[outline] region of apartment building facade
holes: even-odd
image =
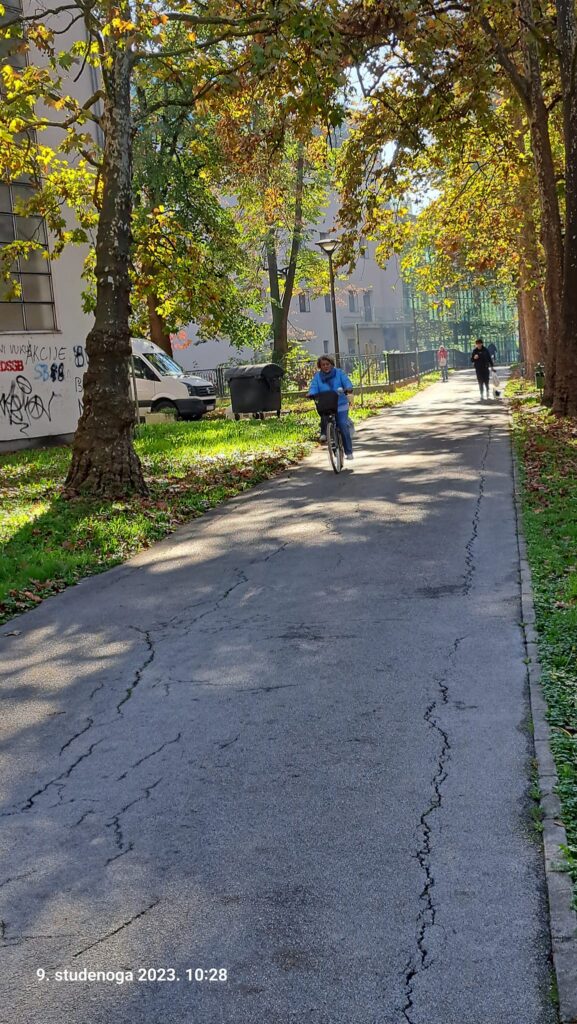
[[[84,343],[93,319],[82,311],[82,270],[87,250],[69,245],[58,259],[49,259],[52,243],[41,217],[23,217],[16,212],[19,202],[29,198],[34,187],[32,179],[25,176],[16,181],[0,183],[0,246],[17,239],[36,241],[41,246],[26,258],[19,257],[11,269],[21,294],[14,296],[9,284],[0,283],[0,451],[28,446],[48,437],[70,436],[74,432],[82,405],[82,382],[86,361]],[[71,73],[65,89],[83,103],[93,94],[94,86],[90,71],[85,71],[76,81]],[[27,55],[0,41],[0,60],[18,69],[29,59],[40,63],[46,58],[37,53]],[[55,149],[62,140],[62,133],[51,127],[42,133],[42,144]],[[4,0],[6,10],[1,20],[11,20],[22,11],[21,0]],[[64,32],[58,43],[64,50],[78,35]]]

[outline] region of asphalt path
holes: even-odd
[[[0,1021],[4,1024],[531,1024],[553,1024],[549,935],[541,849],[530,793],[532,748],[519,595],[519,570],[507,418],[501,403],[479,403],[474,376],[465,371],[363,425],[357,432],[354,467],[335,477],[320,450],[303,465],[196,521],[129,563],[57,596],[0,629],[2,677],[0,865],[1,973]],[[88,979],[81,971],[108,972],[107,980]]]

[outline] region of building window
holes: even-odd
[[[329,354],[329,346],[330,344],[328,340],[323,340],[323,353],[325,354]]]
[[[25,51],[19,50],[22,40],[22,36],[13,35],[8,39],[0,39],[0,61],[16,69],[27,67],[27,55]],[[0,15],[0,25],[13,21],[22,11],[22,6],[20,0],[6,0],[3,5],[5,9],[4,14]],[[14,34],[14,27],[12,31]]]
[[[41,247],[24,256],[15,256],[11,271],[11,278],[19,287],[20,294],[10,299],[13,288],[12,282],[0,282],[0,332],[23,331],[54,331],[56,326],[50,266],[48,259],[48,243],[45,223],[41,217],[17,215],[14,211],[18,201],[25,203],[32,197],[33,185],[21,183],[12,185],[0,184],[0,246],[19,240],[36,242]]]
[[[328,313],[332,312],[331,294],[325,294],[324,297],[325,307],[325,311]]]
[[[299,310],[301,313],[310,312],[310,298],[308,294],[302,291],[299,295]]]
[[[55,316],[50,264],[48,260],[48,242],[45,223],[41,217],[19,215],[14,212],[18,202],[27,203],[33,195],[33,185],[24,177],[19,183],[0,183],[0,248],[15,241],[35,241],[41,246],[26,256],[15,256],[10,267],[11,280],[7,282],[0,280],[0,333],[23,331],[55,331]],[[0,40],[0,60],[17,69],[25,67],[27,63],[27,52],[17,52],[22,39],[15,38]],[[11,21],[22,11],[20,0],[9,0],[5,5],[5,13],[0,16],[0,23]],[[19,294],[14,297],[14,282],[18,287]]]
[[[372,322],[372,296],[370,291],[366,290],[363,293],[363,304],[364,318],[365,322]]]
[[[348,294],[348,298],[349,312],[354,313],[358,311],[358,307],[357,294],[354,290],[349,290]]]
[[[356,346],[355,339],[353,338],[349,338],[347,339],[348,349],[348,354],[351,355],[355,355],[356,351]]]

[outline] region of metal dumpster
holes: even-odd
[[[228,383],[230,390],[232,410],[237,420],[241,414],[251,414],[256,417],[264,418],[264,412],[276,412],[280,417],[281,403],[281,392],[280,381],[285,372],[280,365],[273,363],[236,366],[225,371],[225,379]]]

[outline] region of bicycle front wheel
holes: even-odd
[[[343,467],[344,454],[340,432],[334,420],[331,420],[327,425],[327,445],[330,461],[332,468],[335,473],[340,473]]]

